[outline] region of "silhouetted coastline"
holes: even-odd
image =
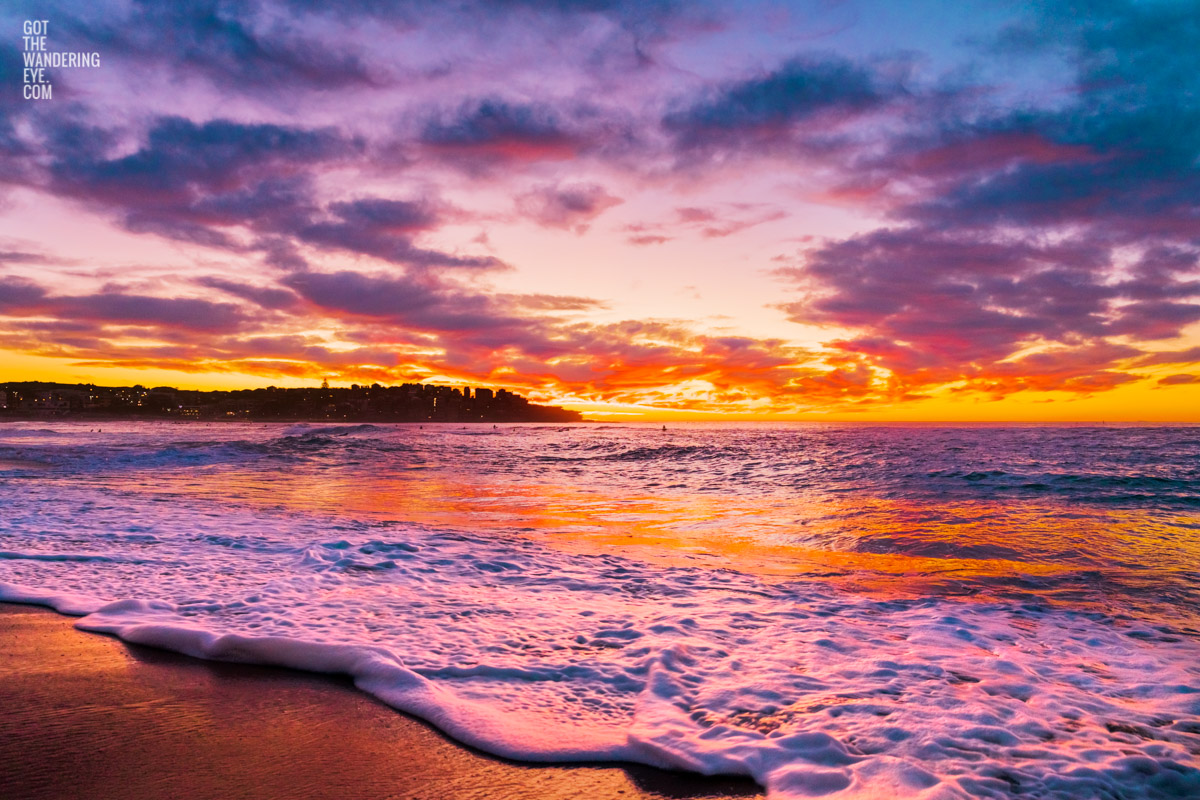
[[[223,391],[180,390],[173,387],[116,387],[31,381],[0,383],[0,419],[139,419],[277,421],[436,422],[579,422],[582,418],[580,412],[532,403],[522,396],[503,389],[460,387],[409,383],[393,386],[355,384],[350,387],[288,388],[270,387],[255,389]]]

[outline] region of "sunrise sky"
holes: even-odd
[[[695,2],[596,0],[469,2],[351,0],[327,5],[303,0],[51,3],[4,3],[0,60],[0,379],[223,388],[420,381],[505,387],[603,419],[776,418],[894,420],[1200,420],[1200,12],[1194,2],[935,2]],[[99,52],[100,68],[48,69],[52,100],[23,100],[23,20],[47,20],[47,50]]]

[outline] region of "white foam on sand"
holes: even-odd
[[[809,580],[771,581],[725,569],[663,567],[624,557],[569,554],[531,541],[234,507],[219,509],[178,498],[169,503],[99,493],[90,488],[13,482],[0,523],[0,600],[43,604],[81,617],[78,627],[201,657],[351,675],[360,688],[488,753],[532,761],[627,760],[703,773],[751,775],[775,798],[814,797],[1200,797],[1200,643],[1192,636],[1127,617],[1051,607],[1043,603],[980,603],[946,598],[888,599]]]

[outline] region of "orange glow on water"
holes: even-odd
[[[1166,567],[1200,561],[1200,543],[1153,535],[1165,522],[1134,510],[1112,511],[1103,516],[1075,514],[1068,504],[1027,501],[938,502],[799,492],[785,499],[663,489],[614,496],[586,488],[552,483],[507,484],[472,480],[466,472],[414,467],[400,474],[340,478],[325,471],[264,478],[263,473],[182,469],[157,473],[151,485],[132,479],[142,491],[205,496],[289,512],[359,518],[468,533],[482,531],[525,537],[563,549],[589,554],[625,553],[668,566],[722,566],[769,576],[812,576],[905,595],[978,579],[1042,578],[1086,571],[1109,553],[1149,550]],[[1185,516],[1164,524],[1195,524]]]

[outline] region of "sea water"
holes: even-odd
[[[78,627],[202,657],[349,674],[362,689],[487,752],[528,761],[623,760],[704,773],[751,775],[773,797],[1200,797],[1200,427],[973,427],[796,425],[556,426],[166,424],[41,422],[0,424],[0,599],[44,604],[81,617]]]

